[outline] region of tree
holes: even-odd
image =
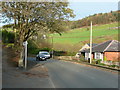
[[[58,0],[57,1],[51,2],[18,2],[2,2],[2,16],[6,22],[12,20],[14,20],[14,31],[15,29],[17,30],[16,34],[17,37],[15,43],[16,47],[20,47],[16,49],[20,52],[22,51],[22,43],[27,40],[32,36],[38,32],[39,31],[53,32],[57,32],[57,33],[61,34],[60,32],[64,30],[64,26],[63,21],[68,20],[69,17],[74,17],[73,10],[72,11],[69,7],[68,9],[68,2],[58,2]]]

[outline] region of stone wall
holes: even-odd
[[[79,58],[77,58],[74,56],[54,56],[54,59],[63,60],[79,60]]]

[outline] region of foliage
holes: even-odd
[[[11,28],[15,25],[13,24],[7,24],[9,25],[5,25],[1,28]]]
[[[8,48],[14,48],[14,43],[3,43],[3,45],[4,45]]]
[[[118,22],[118,15],[120,12],[118,11],[111,11],[113,12],[105,13],[100,13],[89,16],[77,21],[71,22],[73,24],[70,24],[71,26],[70,25],[71,29],[78,28],[85,26],[90,26],[90,21],[94,22],[93,23],[93,25],[104,24],[115,22]]]
[[[103,63],[99,63],[99,65],[105,66],[105,64]]]
[[[2,30],[2,42],[5,43],[14,43],[15,37],[15,33],[13,32],[9,32],[6,30]]]
[[[53,50],[55,56],[75,56],[76,52],[63,51],[55,50]]]
[[[92,61],[92,64],[96,64],[96,62],[94,58]]]
[[[31,54],[38,54],[39,51],[48,51],[48,52],[53,50],[50,48],[44,48],[40,47],[42,48],[38,47],[38,46],[34,40],[33,39],[29,39],[28,42],[28,53]]]
[[[40,51],[48,51],[49,52],[53,50],[50,48],[41,48]]]
[[[66,56],[75,56],[76,54],[76,52],[67,52]]]
[[[109,67],[119,67],[116,65],[109,65]]]
[[[104,55],[104,61],[107,61],[107,59]]]
[[[93,59],[92,62],[94,64],[101,64],[99,63],[103,60],[99,59]]]
[[[100,59],[95,60],[96,62],[96,64],[98,64],[103,60]]]
[[[82,55],[80,55],[80,61],[85,61],[85,57]]]
[[[5,22],[12,20],[14,20],[14,23],[13,28],[17,30],[16,46],[20,46],[21,47],[23,42],[27,40],[32,36],[37,34],[38,31],[45,32],[43,31],[50,32],[56,32],[60,34],[62,33],[59,33],[65,29],[64,26],[63,21],[68,19],[70,17],[74,17],[73,11],[69,8],[68,7],[68,3],[66,2],[60,2],[56,1],[52,2],[29,2],[26,0],[26,2],[2,2],[2,16],[5,20]]]

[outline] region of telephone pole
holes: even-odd
[[[53,35],[52,37],[52,60],[53,58]]]
[[[91,24],[90,35],[90,65],[92,62],[92,22],[91,20]]]

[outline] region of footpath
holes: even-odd
[[[14,64],[12,60],[13,58],[12,59],[13,54],[12,56],[13,53],[11,49],[3,48],[2,53],[2,86],[3,90],[5,89],[3,88],[53,88],[48,74],[47,68],[46,68],[41,64],[37,63],[39,62],[33,61],[28,61],[28,66],[27,70],[26,70],[22,68],[18,68],[15,63]]]

